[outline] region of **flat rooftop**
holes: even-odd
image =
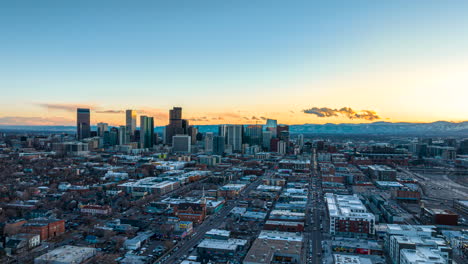
[[[87,256],[94,255],[96,251],[96,248],[72,246],[68,245],[66,246],[60,247],[53,250],[36,258],[37,260],[44,261],[50,261],[46,263],[57,261],[60,261],[60,263],[74,263],[78,259],[83,259]]]

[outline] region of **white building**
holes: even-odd
[[[207,132],[205,135],[205,152],[209,152],[207,153],[213,152],[213,144],[214,134],[211,132]]]
[[[81,263],[92,257],[96,255],[96,248],[72,246],[67,245],[67,246],[60,247],[53,250],[34,259],[34,264],[76,264]]]
[[[339,195],[328,193],[324,195],[326,200],[330,219],[330,234],[334,235],[351,236],[366,236],[375,234],[375,217],[372,213],[368,213],[367,209],[365,206],[356,195]]]
[[[242,145],[243,129],[244,131],[243,125],[229,125],[227,129],[227,144],[232,146],[233,151],[241,151],[242,149]]]
[[[154,235],[154,233],[148,231],[146,232],[141,232],[135,237],[131,239],[126,240],[124,243],[124,247],[128,250],[136,250],[140,248],[144,242],[148,240],[150,237]]]
[[[419,248],[415,249],[403,249],[401,252],[400,260],[400,264],[417,264],[421,263],[428,264],[447,264],[448,260],[441,256],[439,251],[433,249],[427,248]]]

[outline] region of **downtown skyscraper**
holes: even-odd
[[[137,125],[137,114],[135,110],[126,110],[126,127],[127,141],[129,142],[133,140],[134,138]]]
[[[267,119],[265,127],[266,131],[271,131],[272,133],[272,137],[277,137],[277,120],[271,119]]]
[[[77,111],[77,134],[76,136],[78,140],[84,139],[85,138],[89,138],[91,134],[90,127],[90,109],[84,108],[78,108]]]
[[[218,129],[218,135],[223,137],[225,138],[225,142],[226,144],[231,146],[233,151],[237,152],[242,151],[243,135],[244,129],[243,125],[220,125]]]
[[[154,144],[154,118],[152,117],[144,116],[140,116],[140,147],[143,148],[152,148]]]
[[[178,135],[183,135],[188,134],[188,129],[189,125],[188,120],[182,119],[182,108],[180,107],[172,107],[174,108],[169,111],[169,123],[165,128],[165,143],[168,144],[172,144],[172,140],[173,136]]]
[[[245,130],[245,142],[252,146],[255,145],[261,146],[263,145],[262,136],[263,136],[262,131],[262,125],[249,125]]]

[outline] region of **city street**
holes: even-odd
[[[191,251],[202,239],[205,233],[210,230],[216,228],[222,224],[229,213],[233,208],[237,206],[237,200],[232,201],[228,201],[225,206],[225,207],[215,214],[208,217],[202,224],[195,228],[194,227],[194,232],[190,239],[186,240],[183,240],[176,244],[174,248],[170,250],[163,255],[156,261],[154,263],[160,264],[165,263],[178,263],[183,256],[188,256]],[[254,189],[262,182],[263,176],[261,176],[253,182],[246,187],[240,194],[241,196],[247,194]]]

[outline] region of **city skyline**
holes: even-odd
[[[93,3],[89,2],[73,3],[43,1],[25,6],[14,3],[0,3],[0,39],[3,47],[0,51],[0,85],[3,99],[0,108],[0,125],[75,125],[76,108],[92,109],[91,123],[107,122],[111,125],[125,125],[124,109],[136,109],[138,114],[154,117],[155,127],[168,125],[168,109],[175,105],[183,107],[191,124],[254,124],[267,118],[276,119],[282,124],[327,123],[362,123],[378,121],[401,122],[466,121],[468,113],[465,101],[468,96],[468,39],[465,33],[468,23],[465,13],[468,3],[460,1],[389,2],[359,1],[355,3],[300,1],[286,5],[280,1],[237,2],[222,5],[216,1],[187,2],[182,9],[178,4],[143,1],[139,7],[120,1]]]

